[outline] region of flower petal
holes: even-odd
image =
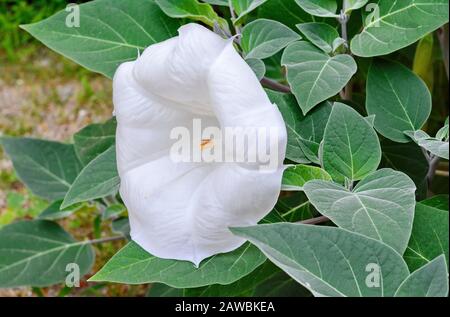
[[[149,47],[135,62],[126,63],[120,66],[114,78],[114,102],[118,125],[116,138],[118,169],[121,180],[120,192],[129,212],[132,239],[157,257],[190,261],[198,265],[204,258],[220,253],[231,251],[243,244],[244,240],[231,234],[228,227],[254,225],[272,210],[279,195],[286,147],[286,129],[281,115],[276,106],[271,103],[253,72],[233,47],[232,41],[223,39],[200,25],[188,24],[180,28],[178,37]],[[255,131],[260,138],[257,145],[269,145],[272,152],[276,151],[276,162],[270,171],[261,171],[262,161],[233,163],[234,162],[212,163],[175,162],[170,155],[170,149],[174,141],[170,139],[171,129],[178,127],[191,127],[193,118],[200,118],[205,126],[217,126],[224,130],[228,127]],[[245,158],[254,147],[247,145],[240,150]],[[273,139],[273,128],[277,134]]]

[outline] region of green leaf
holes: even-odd
[[[350,191],[335,183],[318,180],[309,181],[303,188],[310,201],[318,211],[329,218],[340,227],[381,241],[395,249],[399,254],[403,254],[407,246],[411,233],[413,223],[415,202],[415,185],[409,177],[400,172],[389,169],[381,169],[371,174],[358,183],[354,189]]]
[[[264,62],[259,59],[250,58],[245,60],[250,67],[254,72],[259,81],[260,80],[264,77],[266,70],[266,68]]]
[[[118,216],[122,214],[127,210],[125,206],[122,204],[119,203],[117,204],[110,205],[103,211],[102,216],[102,220],[105,220],[117,218]]]
[[[404,172],[406,174],[413,180],[417,187],[420,187],[423,183],[427,175],[429,167],[428,161],[420,147],[416,144],[412,142],[406,143],[397,143],[386,139],[381,142],[382,152],[382,158],[381,167],[393,168],[393,169]]]
[[[365,25],[361,33],[356,35],[351,42],[351,49],[352,53],[358,56],[367,57],[385,55],[407,46],[415,42],[428,33],[432,32],[448,21],[449,4],[448,0],[422,0],[419,2],[415,0],[403,0],[392,3],[392,1],[378,1],[378,8],[372,16],[371,21]]]
[[[251,12],[261,5],[265,3],[267,0],[230,0],[232,7],[237,14],[237,18],[232,22],[235,24],[241,24],[244,17]]]
[[[61,207],[65,208],[73,204],[80,202],[87,201],[115,194],[118,190],[120,181],[117,170],[116,159],[116,149],[114,145],[93,160],[82,170],[73,183],[65,197]]]
[[[448,297],[448,272],[445,257],[441,255],[414,272],[403,282],[395,293],[395,297]]]
[[[213,27],[215,22],[224,27],[228,28],[227,21],[219,17],[210,4],[205,3],[201,3],[196,0],[155,0],[163,12],[170,17],[175,18],[187,18],[193,20],[202,22],[209,26]]]
[[[278,21],[291,28],[294,29],[296,24],[301,23],[313,21],[314,17],[307,13],[298,6],[295,2],[295,0],[271,0],[266,2],[258,8],[257,17],[260,18],[265,18]]]
[[[170,287],[170,286],[160,283],[155,283],[151,284],[149,289],[146,295],[148,297],[183,297],[184,295],[185,290],[183,289]]]
[[[228,6],[229,5],[229,1],[227,0],[202,0],[202,2],[208,3],[214,5],[224,6]]]
[[[139,51],[143,50],[150,45],[163,41],[176,35],[176,31],[181,25],[180,20],[167,17],[153,0],[98,0],[79,5],[80,27],[66,27],[66,21],[68,14],[64,9],[51,17],[40,22],[21,26],[33,36],[50,48],[92,71],[98,72],[112,79],[115,69],[122,63],[136,59]]]
[[[130,242],[110,259],[102,269],[89,279],[92,281],[104,281],[131,284],[140,284],[158,282],[163,283],[176,288],[188,288],[205,286],[211,284],[230,284],[249,274],[266,260],[265,256],[255,247],[247,243],[232,252],[216,255],[202,262],[198,269],[191,262],[157,258],[147,252],[134,242]]]
[[[409,274],[407,267],[400,255],[393,249],[381,242],[343,229],[330,227],[283,223],[283,224],[260,225],[242,228],[232,228],[231,231],[237,235],[247,239],[258,247],[271,261],[317,296],[392,296],[400,284]],[[369,276],[368,269],[372,265],[376,265],[381,276],[379,287],[371,287],[366,282]]]
[[[410,270],[414,271],[428,263],[434,258],[444,253],[448,264],[449,258],[449,216],[448,195],[443,195],[434,197],[416,204],[415,215],[411,237],[407,248],[404,254],[404,258]]]
[[[441,129],[440,128],[436,135],[436,139],[440,140],[444,140],[448,141],[449,137],[449,118],[448,116],[444,124],[444,125]]]
[[[124,236],[128,239],[131,239],[130,234],[131,229],[129,219],[128,217],[119,217],[121,218],[114,219],[111,224],[111,228],[114,233],[120,234]]]
[[[1,137],[0,143],[13,162],[14,167],[19,177],[33,193],[41,197],[51,200],[55,200],[63,198],[81,169],[81,164],[76,156],[73,144],[66,144],[50,141],[29,138]]]
[[[424,131],[419,130],[417,131],[405,131],[405,135],[409,137],[421,147],[433,154],[440,157],[449,160],[449,141],[445,142],[435,138],[431,137]]]
[[[336,13],[337,9],[337,5],[336,0],[296,0],[296,3],[305,11],[310,14],[314,16],[325,17],[340,17]]]
[[[57,224],[53,222],[44,220],[36,220],[34,221],[20,221],[4,227],[0,231],[0,287],[36,286],[41,287],[49,286],[64,281],[69,273],[66,269],[66,266],[71,263],[78,264],[81,277],[89,272],[94,262],[94,252],[88,241],[77,242]]]
[[[314,107],[321,102],[339,93],[342,89],[356,72],[357,66],[351,55],[342,54],[331,57],[310,43],[303,41],[291,43],[285,50],[282,57],[282,65],[287,66],[287,78],[290,86],[304,114],[308,113]]]
[[[334,41],[339,38],[339,34],[337,30],[328,24],[322,23],[311,22],[309,23],[298,24],[297,27],[306,38],[316,46],[321,49],[326,53],[330,53],[334,51]]]
[[[301,111],[294,97],[290,94],[286,94],[275,92],[267,89],[266,91],[271,101],[277,105],[284,119],[288,134],[288,140],[286,157],[290,160],[299,163],[319,163],[318,153],[319,149],[319,145],[323,138],[325,128],[332,109],[331,103],[324,102],[313,109],[308,115],[304,116]]]
[[[367,82],[366,109],[369,115],[375,115],[374,127],[381,134],[387,138],[397,142],[405,143],[410,141],[404,134],[405,131],[420,129],[429,117],[431,110],[431,96],[424,82],[416,75],[411,71],[399,63],[381,60],[377,60],[370,66]]]
[[[318,167],[305,165],[295,165],[287,168],[284,172],[282,182],[282,190],[303,190],[303,186],[310,180],[326,180],[331,181],[331,176],[324,170]]]
[[[86,165],[96,157],[102,153],[115,143],[116,123],[115,117],[103,123],[99,124],[92,124],[85,127],[78,132],[73,136],[75,149],[77,155],[84,166]]]
[[[349,106],[341,103],[334,103],[330,117],[324,133],[323,154],[323,167],[332,177],[337,182],[343,183],[346,179],[353,181],[362,179],[377,169],[381,159],[381,150],[379,140],[376,133],[370,125],[362,116]]]
[[[344,7],[344,12],[347,14],[354,10],[360,9],[361,8],[367,4],[368,0],[344,0],[343,9]]]
[[[297,192],[292,195],[285,197],[281,197],[277,202],[274,208],[278,215],[284,219],[284,222],[296,222],[308,219],[313,218],[317,213],[314,208],[308,200],[306,196],[303,192]],[[275,221],[271,223],[276,223]]]
[[[80,203],[81,204],[75,204],[67,208],[63,209],[61,209],[61,205],[63,200],[57,200],[53,202],[45,209],[38,215],[38,219],[52,220],[56,220],[64,218],[69,216],[84,207],[84,205]]]
[[[281,23],[276,21],[265,19],[258,19],[248,24],[243,28],[242,33],[241,46],[246,55],[246,58],[252,58],[263,59],[274,55],[292,42],[301,39],[300,35]]]

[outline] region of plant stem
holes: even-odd
[[[234,26],[234,22],[237,18],[233,5],[231,0],[228,1],[228,2],[230,10],[230,14],[231,14],[232,21],[235,31],[236,34],[241,34],[241,31],[239,27],[235,25]]]
[[[442,55],[444,63],[447,76],[448,79],[449,77],[449,25],[447,22],[447,24],[443,26],[438,30],[437,35],[440,42],[441,49],[442,51]]]
[[[266,77],[263,77],[260,82],[261,82],[261,84],[267,88],[269,88],[280,92],[287,93],[291,93],[291,91],[290,87],[279,83]]]
[[[108,237],[97,239],[87,241],[87,243],[91,244],[95,244],[109,242],[114,241],[121,240],[125,239],[125,236],[116,236],[112,237]]]
[[[430,155],[429,165],[429,169],[427,174],[427,178],[429,187],[431,186],[433,180],[436,173],[436,170],[438,166],[440,158],[437,156]]]
[[[341,28],[341,36],[345,41],[344,45],[347,52],[349,50],[347,24],[349,20],[349,15],[345,14],[343,9],[342,9],[339,17],[338,20],[340,24]],[[352,84],[351,80],[350,80],[340,93],[340,97],[344,100],[351,100],[352,90]]]
[[[298,222],[298,223],[303,224],[309,224],[311,225],[323,223],[329,221],[330,219],[324,216],[320,216],[320,217],[313,218]]]

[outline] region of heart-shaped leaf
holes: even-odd
[[[337,184],[331,182],[316,180],[305,183],[304,190],[310,201],[318,211],[329,218],[340,227],[382,241],[393,248],[402,255],[405,250],[410,237],[413,222],[415,202],[415,185],[409,177],[402,173],[389,169],[381,169],[368,176],[358,183],[354,190],[350,191]]]
[[[330,117],[324,133],[323,147],[322,151],[323,155],[323,167],[332,177],[337,182],[343,183],[346,180],[353,181],[362,179],[377,169],[381,159],[381,150],[378,137],[370,124],[362,116],[349,106],[341,103],[334,103]]]
[[[290,86],[304,114],[308,113],[314,107],[321,102],[339,93],[342,89],[356,72],[357,66],[353,58],[349,55],[341,54],[331,57],[310,43],[303,41],[291,43],[285,50],[282,57],[282,65],[287,66],[287,78]]]
[[[376,7],[372,7],[373,11],[366,20],[366,24],[361,33],[355,36],[351,42],[351,49],[352,53],[359,56],[368,57],[388,54],[411,44],[433,31],[448,21],[449,4],[448,0],[421,0],[420,2],[415,0],[402,0],[400,1],[378,1]]]
[[[382,135],[394,141],[405,143],[410,141],[404,133],[406,131],[420,129],[429,117],[431,110],[431,95],[425,83],[416,75],[408,69],[399,63],[381,60],[377,60],[370,66],[367,82],[366,109],[369,115],[375,115],[374,127]]]
[[[301,39],[300,35],[281,23],[276,21],[265,19],[258,19],[248,24],[243,28],[242,33],[241,45],[243,50],[246,54],[246,58],[250,58],[265,59],[275,54],[292,42]]]
[[[350,296],[367,297],[393,296],[399,285],[409,274],[408,269],[401,256],[393,249],[381,242],[343,229],[330,227],[283,223],[231,229],[233,233],[247,239],[258,247],[270,260],[309,290],[316,296]]]

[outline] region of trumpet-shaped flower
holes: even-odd
[[[163,258],[192,261],[196,266],[205,258],[215,254],[233,251],[246,241],[232,234],[228,227],[254,225],[271,211],[277,200],[281,185],[286,144],[286,132],[284,122],[276,106],[272,104],[252,71],[234,48],[232,40],[226,40],[198,24],[188,24],[179,28],[179,36],[148,47],[137,60],[121,64],[114,77],[113,95],[117,125],[116,140],[118,172],[121,180],[120,193],[129,212],[132,239],[151,254]],[[176,142],[171,136],[173,129],[180,127],[192,130],[193,120],[201,120],[202,125],[216,127],[222,131],[227,127],[236,127],[256,131],[260,138],[262,129],[276,131],[276,139],[266,134],[265,139],[258,138],[258,146],[268,145],[271,150],[276,152],[276,167],[269,171],[260,168],[264,164],[261,160],[249,161],[249,152],[256,149],[247,143],[243,147],[236,149],[247,160],[236,162],[225,161],[203,162],[174,160],[171,149]],[[196,142],[194,137],[193,147],[199,147],[200,151],[219,150],[218,139],[201,139]]]

